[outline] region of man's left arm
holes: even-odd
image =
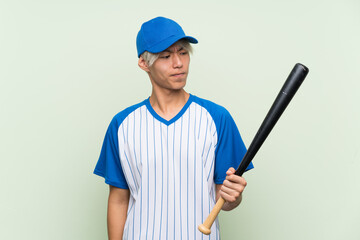
[[[223,182],[223,184],[217,184],[216,187],[216,198],[217,200],[220,196],[226,201],[222,208],[222,210],[227,211],[229,211],[235,208],[241,203],[242,199],[242,194],[247,184],[246,180],[242,177],[235,174],[235,169],[231,167],[226,173],[227,174],[226,178]]]

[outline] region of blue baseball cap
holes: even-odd
[[[185,39],[194,44],[198,43],[197,39],[190,36],[186,36],[183,30],[179,24],[172,20],[164,17],[157,17],[146,22],[142,24],[140,31],[138,33],[136,41],[138,57],[146,51],[153,53],[158,53],[164,51],[176,42],[181,39]]]

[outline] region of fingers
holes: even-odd
[[[245,188],[247,184],[246,180],[242,177],[235,175],[235,169],[231,168],[227,171],[227,176],[223,183],[223,184],[220,190],[220,194],[223,199],[229,202],[235,202],[241,195]]]
[[[223,184],[227,186],[228,184],[229,186],[230,188],[231,186],[232,185],[237,185],[237,184],[246,186],[247,184],[246,180],[242,177],[234,174],[230,175],[228,175],[224,181],[224,183]]]

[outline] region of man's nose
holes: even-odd
[[[183,65],[182,60],[179,54],[174,54],[173,59],[173,67],[176,68],[181,68]]]

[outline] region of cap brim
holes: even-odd
[[[182,39],[185,39],[191,43],[196,44],[198,43],[198,40],[193,37],[189,36],[185,36],[181,35],[183,36],[173,36],[153,46],[146,51],[148,51],[152,53],[157,53],[161,52],[165,50],[178,41]]]

